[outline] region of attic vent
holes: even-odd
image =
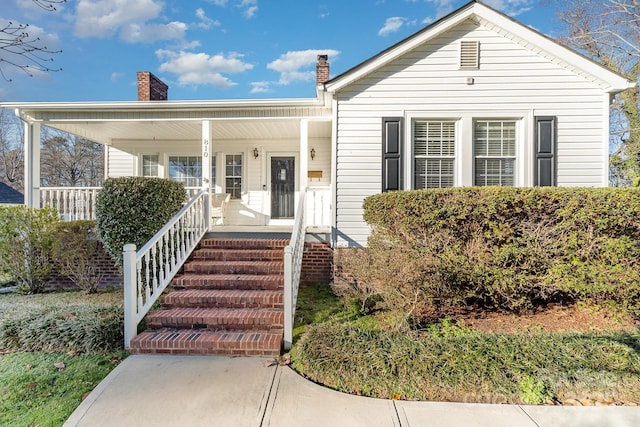
[[[479,68],[479,42],[475,41],[463,40],[460,47],[460,68],[471,68],[475,69]]]

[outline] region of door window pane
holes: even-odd
[[[243,154],[230,154],[225,157],[225,192],[231,194],[231,198],[238,199],[241,197],[242,190]]]

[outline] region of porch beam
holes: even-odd
[[[40,207],[40,151],[41,125],[37,122],[25,122],[24,137],[24,169],[25,173],[24,182],[24,204],[29,207],[34,208]]]

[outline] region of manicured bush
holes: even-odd
[[[139,249],[177,213],[186,199],[186,192],[182,184],[167,179],[139,177],[108,178],[97,197],[96,208],[97,225],[99,236],[104,246],[112,258],[118,265],[122,265],[122,254],[123,246],[130,243],[135,244]]]
[[[102,276],[96,263],[96,256],[101,247],[97,238],[95,221],[74,221],[59,223],[56,228],[52,248],[52,255],[59,273],[67,277],[81,289],[88,293],[95,293]]]
[[[314,381],[344,392],[379,398],[394,399],[530,404],[544,403],[551,398],[560,401],[584,397],[613,402],[637,402],[640,398],[640,353],[636,350],[640,344],[639,331],[584,334],[580,333],[551,334],[545,333],[520,333],[512,334],[484,333],[454,326],[447,322],[436,324],[421,332],[407,331],[400,333],[393,329],[373,328],[360,322],[330,322],[309,326],[292,351],[291,356],[295,370]]]
[[[57,212],[53,209],[48,208],[40,209],[32,209],[25,206],[13,206],[11,207],[0,207],[0,269],[10,274],[16,281],[20,291],[26,293],[38,293],[43,291],[48,277],[52,270],[51,249],[53,241],[53,230],[59,219]]]
[[[384,193],[367,198],[364,203],[365,219],[373,229],[366,254],[357,260],[362,266],[351,271],[352,277],[342,281],[342,288],[371,298],[372,293],[381,297],[384,306],[422,316],[435,310],[473,304],[494,307],[502,310],[517,311],[552,302],[572,303],[578,301],[615,304],[640,315],[640,191],[633,189],[539,188],[476,188],[432,190]]]

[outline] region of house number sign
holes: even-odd
[[[203,157],[206,158],[209,156],[209,140],[207,139],[203,139]]]

